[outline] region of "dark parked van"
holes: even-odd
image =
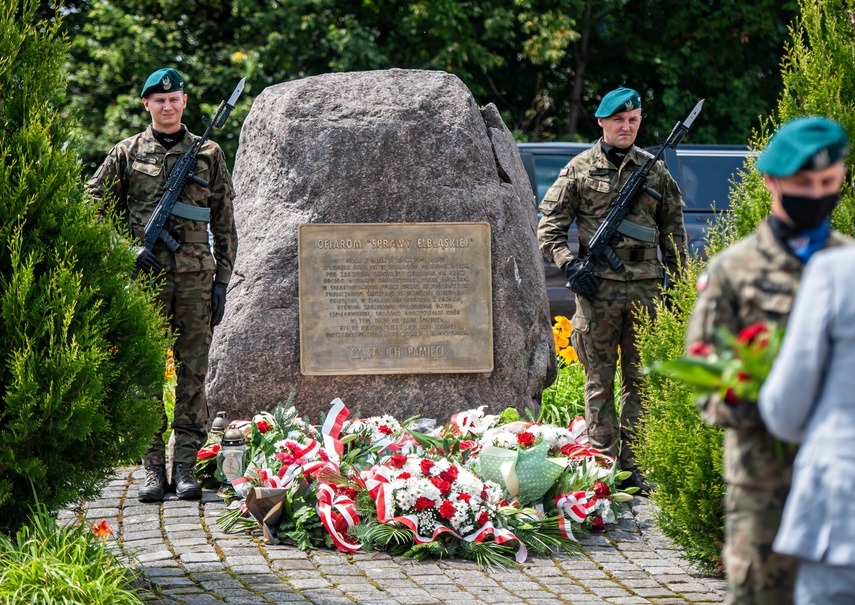
[[[662,157],[679,186],[685,200],[684,219],[691,253],[705,257],[706,232],[716,213],[729,210],[729,191],[750,151],[745,146],[719,145],[701,145],[681,144],[676,150],[666,149]],[[539,204],[548,189],[556,179],[560,170],[577,154],[589,148],[592,143],[519,143],[518,147],[533,190]],[[546,262],[546,282],[552,315],[572,316],[575,306],[573,293],[564,287],[565,280],[561,271],[550,262]],[[569,231],[569,244],[575,255],[578,249],[578,235],[574,224]]]

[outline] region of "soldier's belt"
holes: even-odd
[[[209,240],[207,231],[195,231],[176,230],[170,231],[170,235],[179,243],[207,243]]]
[[[645,247],[647,248],[614,249],[615,255],[623,261],[636,262],[657,259],[657,248],[653,247]],[[590,249],[586,246],[580,246],[580,258],[590,254]]]

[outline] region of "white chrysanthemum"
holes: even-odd
[[[471,496],[480,496],[483,486],[483,482],[473,474],[466,471],[460,471],[456,482],[455,483],[455,487],[458,491],[463,492]]]
[[[505,432],[501,432],[494,435],[493,439],[493,443],[496,447],[509,448],[515,448],[518,444],[517,435],[511,433]]]
[[[441,459],[437,461],[436,460],[434,465],[434,469],[432,469],[432,476],[434,475],[433,470],[436,469],[436,476],[440,473],[449,469],[453,464],[449,460],[445,459]]]
[[[420,458],[413,456],[409,456],[407,460],[403,466],[401,470],[408,473],[413,477],[422,477],[423,475],[421,469],[420,462]]]

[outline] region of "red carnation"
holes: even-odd
[[[601,499],[608,498],[611,493],[610,489],[605,483],[598,481],[593,486],[593,490],[596,497]]]
[[[478,517],[477,522],[479,526],[479,527],[483,527],[489,520],[489,516],[487,512],[486,511],[482,511]]]
[[[434,462],[428,459],[424,459],[420,461],[420,466],[423,476],[430,476],[430,472],[434,465]]]
[[[451,490],[451,485],[449,482],[442,479],[438,477],[433,477],[428,480],[440,491],[440,493],[444,498]]]
[[[482,500],[486,500],[488,496],[487,486],[483,484],[482,489],[480,496]]]
[[[456,466],[452,466],[445,470],[439,473],[439,477],[447,482],[452,483],[457,480],[458,476],[458,470]]]
[[[604,528],[604,522],[601,516],[597,515],[598,516],[591,517],[591,525],[593,530],[602,531]]]
[[[417,498],[414,504],[414,506],[418,512],[434,506],[434,501],[422,496]]]
[[[439,514],[442,518],[447,519],[451,519],[454,515],[456,511],[455,507],[450,501],[446,500],[442,502],[439,508]]]
[[[401,480],[405,480],[411,478],[411,477],[410,473],[406,472],[401,472],[397,477],[397,479]]]
[[[278,452],[274,455],[274,459],[283,462],[283,464],[291,464],[294,460],[293,456],[284,452]]]
[[[393,455],[390,459],[390,463],[393,467],[398,468],[402,468],[406,462],[408,458],[406,455],[399,454],[397,455]]]
[[[263,434],[267,432],[271,427],[271,425],[265,420],[259,420],[256,424],[257,430],[258,428],[259,433]]]
[[[768,327],[760,321],[747,327],[740,331],[737,337],[737,341],[744,344],[752,344],[758,336],[767,332],[768,332]]]
[[[351,499],[351,500],[355,500],[357,496],[357,490],[351,487],[347,486],[343,486],[339,485],[336,490],[338,494],[343,495]]]
[[[687,352],[687,356],[694,356],[705,357],[709,356],[712,351],[712,345],[708,343],[702,342],[697,342],[690,346]]]
[[[533,445],[535,441],[535,437],[532,433],[528,432],[524,432],[517,435],[517,440],[520,445],[524,447],[529,447]]]
[[[386,425],[380,425],[377,430],[381,433],[386,435],[390,435],[394,432],[391,428]]]
[[[471,496],[466,493],[462,492],[457,494],[458,501],[462,501],[468,504],[471,500]]]
[[[739,403],[739,398],[734,389],[731,387],[726,390],[724,399],[725,403],[732,405]]]

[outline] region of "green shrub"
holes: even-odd
[[[76,525],[60,526],[43,506],[37,506],[27,525],[18,529],[15,536],[10,538],[0,534],[0,605],[14,605],[26,603],[77,605],[138,605],[142,603],[132,585],[137,576],[125,568],[120,560],[111,552],[104,539],[97,537],[85,520]]]
[[[91,204],[86,204],[73,142],[69,140],[69,126],[57,113],[65,97],[64,65],[68,44],[58,36],[58,22],[35,21],[39,4],[33,0],[0,0],[0,255],[0,447],[0,530],[15,529],[25,522],[37,488],[38,498],[49,510],[57,510],[77,498],[95,495],[114,465],[142,455],[159,423],[160,414],[151,395],[162,389],[167,338],[164,322],[153,308],[152,285],[129,280],[134,261],[127,246],[117,245],[112,220],[100,220]]]
[[[717,428],[706,425],[699,416],[693,396],[685,386],[659,375],[649,374],[643,384],[642,393],[645,409],[639,429],[635,451],[640,466],[657,488],[650,497],[658,506],[659,515],[657,522],[663,532],[686,551],[687,558],[709,573],[718,569],[719,550],[723,539],[723,523],[721,505],[724,491],[721,453],[723,432]],[[642,364],[647,368],[654,360],[671,358],[683,353],[685,326],[696,299],[694,284],[702,267],[702,262],[691,260],[687,269],[688,277],[670,292],[668,307],[661,301],[657,301],[655,322],[647,322],[647,328],[639,331],[638,341]]]
[[[684,387],[662,377],[650,375],[642,393],[646,409],[639,428],[638,459],[658,488],[651,495],[659,510],[658,522],[665,534],[685,549],[688,559],[708,571],[718,569],[723,532],[722,430],[704,424],[698,414],[691,395]],[[784,89],[775,117],[762,121],[749,144],[756,149],[762,148],[777,125],[798,116],[818,114],[830,116],[843,124],[851,139],[855,140],[855,66],[850,58],[855,36],[850,20],[855,0],[823,0],[819,2],[801,2],[801,16],[791,28],[792,44],[788,46],[782,68]],[[686,280],[677,288],[671,309],[659,305],[656,317],[639,331],[642,363],[647,366],[657,359],[669,359],[683,352],[686,323],[696,300],[695,283],[704,268],[704,262],[694,260],[689,263]],[[769,214],[771,199],[750,157],[744,168],[741,183],[730,191],[732,213],[715,225],[708,236],[710,257],[737,240],[754,231]],[[834,228],[852,235],[855,216],[855,197],[850,183],[844,183],[841,202],[832,218]],[[851,171],[853,159],[851,155],[847,162]]]

